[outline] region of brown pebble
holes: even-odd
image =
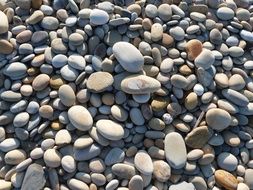
[[[39,114],[41,117],[49,119],[50,118],[53,116],[53,112],[54,112],[53,108],[49,105],[44,105],[40,107],[39,110]]]
[[[9,54],[13,52],[13,45],[8,41],[3,39],[1,40],[0,41],[0,54]]]
[[[216,170],[215,173],[215,177],[216,183],[217,183],[221,186],[228,190],[236,190],[238,185],[238,182],[236,178],[230,173],[224,170]]]
[[[202,43],[198,40],[194,39],[189,41],[188,41],[185,48],[188,55],[188,59],[192,61],[193,59],[194,61],[196,57],[201,53],[202,49]]]
[[[169,47],[173,45],[174,44],[174,40],[169,34],[163,33],[162,41],[162,45],[163,45],[168,48]]]
[[[30,40],[32,36],[32,32],[29,30],[25,30],[23,31],[16,36],[16,41],[19,43],[24,43],[30,41]]]
[[[63,83],[64,85],[65,83],[64,79],[60,78],[62,77],[58,75],[55,75],[51,77],[50,80],[50,87],[54,89],[59,89],[61,85],[62,87]]]
[[[32,8],[37,9],[39,9],[42,4],[42,1],[44,0],[32,0]]]
[[[58,131],[59,130],[63,128],[63,124],[61,123],[57,120],[58,121],[53,121],[51,124],[51,128]]]
[[[41,74],[37,76],[33,81],[32,86],[34,90],[39,91],[43,90],[44,89],[48,86],[50,78],[48,75],[44,74]]]

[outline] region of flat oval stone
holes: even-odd
[[[187,155],[185,143],[183,138],[179,133],[175,132],[171,132],[165,136],[164,145],[166,147],[164,147],[166,159],[172,168],[177,169],[183,168],[184,167],[186,163]],[[176,147],[178,148],[175,148]]]
[[[76,178],[72,178],[68,180],[67,183],[69,188],[75,190],[88,190],[90,189],[88,185],[84,182],[80,180],[74,179]]]
[[[187,54],[189,60],[195,60],[196,57],[201,53],[203,48],[202,43],[198,40],[196,39],[192,39],[194,40],[191,40],[187,42],[185,47]]]
[[[19,147],[20,145],[20,141],[18,139],[14,138],[8,138],[4,140],[0,143],[0,150],[3,152],[8,152]]]
[[[218,155],[217,159],[217,163],[219,167],[227,171],[233,171],[237,168],[238,162],[237,158],[232,154],[227,152],[222,152],[222,153]]]
[[[9,41],[2,39],[0,41],[0,53],[3,54],[11,54],[12,53],[14,48],[13,47],[13,46]]]
[[[188,82],[187,78],[183,76],[178,74],[175,74],[171,76],[171,84],[176,87],[181,89],[182,88],[186,88],[188,84]]]
[[[159,81],[155,79],[144,75],[136,74],[135,75],[131,75],[123,79],[120,85],[122,90],[127,93],[130,94],[141,94],[152,93],[160,89],[161,85]]]
[[[22,96],[20,93],[11,91],[12,90],[8,90],[1,93],[1,99],[7,102],[16,102],[20,100],[21,100]]]
[[[20,113],[15,116],[15,117],[13,121],[13,125],[16,127],[21,127],[25,126],[28,122],[30,117],[28,113],[26,112],[22,112]]]
[[[92,91],[98,93],[98,92],[102,92],[104,91],[113,84],[114,80],[112,75],[111,74],[107,72],[103,72],[99,71],[100,72],[95,72],[90,75],[88,79],[86,85],[87,83],[87,88]]]
[[[214,174],[215,178],[215,179],[218,184],[226,189],[236,190],[238,185],[238,181],[237,180],[232,174],[224,170],[216,170]]]
[[[129,179],[133,177],[136,173],[135,168],[132,166],[127,164],[121,163],[116,163],[118,164],[114,164],[112,167],[112,170],[113,174],[114,174],[119,177],[125,179]]]
[[[253,169],[249,169],[251,168],[247,169],[246,168],[245,175],[245,182],[249,187],[251,190],[253,187],[253,178],[252,177],[253,173]]]
[[[75,102],[76,99],[75,94],[73,90],[69,85],[65,84],[61,86],[58,91],[58,94],[61,101],[65,106],[72,106]]]
[[[231,9],[227,7],[220,7],[217,11],[217,17],[222,20],[229,20],[233,18],[234,16],[234,11]]]
[[[85,148],[91,145],[94,141],[91,137],[87,135],[84,135],[80,137],[75,140],[74,144],[74,148],[79,149]]]
[[[163,28],[161,24],[157,23],[156,23],[152,25],[151,30],[151,37],[152,41],[156,42],[162,39],[163,35]]]
[[[99,133],[107,139],[112,140],[121,140],[124,135],[124,130],[122,126],[118,123],[114,122],[115,121],[104,119],[100,119],[102,120],[97,121],[96,126]]]
[[[2,34],[8,32],[9,28],[9,24],[7,16],[1,11],[0,12],[0,16],[1,20],[0,27],[0,34]]]
[[[24,76],[26,73],[27,69],[26,65],[20,62],[14,62],[9,64],[4,67],[3,73],[13,79],[18,79],[24,77]]]
[[[12,150],[6,153],[4,159],[5,163],[8,164],[12,165],[16,165],[20,163],[26,159],[26,152],[24,150],[20,149],[15,149],[13,150]]]
[[[89,160],[96,157],[101,154],[101,149],[98,144],[92,144],[92,145],[86,148],[80,149],[74,149],[73,154],[75,160],[78,161],[84,161]]]
[[[77,70],[68,65],[66,65],[62,67],[60,71],[61,75],[65,80],[70,81],[75,81],[78,76],[79,75]]]
[[[48,86],[50,79],[50,77],[46,74],[41,74],[37,76],[33,81],[32,86],[34,90],[39,91],[43,90],[44,89]]]
[[[131,44],[127,42],[118,42],[114,44],[112,48],[113,53],[117,60],[124,69],[129,72],[134,73],[141,71],[144,64],[144,59],[142,55],[138,49],[134,46]]]
[[[241,30],[240,32],[240,36],[243,37],[241,38],[248,42],[253,42],[253,33],[249,31],[245,30]]]
[[[68,57],[68,64],[72,67],[79,70],[84,70],[86,66],[86,62],[83,56],[81,56],[77,54],[74,54]]]
[[[213,54],[210,50],[206,49],[203,49],[201,53],[197,56],[194,62],[196,66],[197,67],[201,67],[205,69],[207,69],[211,67],[211,64],[212,66],[215,60],[215,58]]]
[[[46,16],[46,18],[45,16],[41,22],[41,25],[44,29],[49,30],[56,30],[58,28],[59,24],[59,23],[58,19],[52,16]]]
[[[103,25],[107,23],[109,19],[109,17],[108,13],[102,10],[97,9],[93,9],[90,14],[89,19],[90,17],[90,23],[94,25]]]
[[[72,125],[76,128],[81,131],[85,131],[89,130],[92,126],[93,122],[93,119],[89,111],[84,107],[80,105],[74,105],[76,106],[72,106],[68,111],[68,117]]]
[[[154,169],[151,157],[149,155],[146,151],[141,150],[137,152],[134,158],[134,162],[135,166],[142,174],[147,175],[151,175]]]
[[[104,161],[106,162],[104,163],[108,166],[118,163],[122,162],[124,160],[125,156],[125,152],[121,149],[117,147],[113,148],[107,153],[107,154]]]
[[[214,109],[209,109],[206,114],[206,121],[208,125],[208,126],[218,131],[221,131],[225,129],[229,126],[231,122],[231,118],[230,114],[226,111],[218,108],[212,108]]]
[[[161,182],[166,182],[171,176],[171,169],[169,165],[169,164],[162,160],[157,160],[153,162],[154,169],[153,174],[156,179]]]
[[[244,107],[242,106],[246,106],[250,103],[249,102],[248,98],[239,92],[232,89],[224,89],[223,91],[222,89],[222,94],[226,99],[239,106]]]

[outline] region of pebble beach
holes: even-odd
[[[253,0],[0,0],[0,190],[253,190]]]

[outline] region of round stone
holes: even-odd
[[[203,49],[201,53],[197,56],[194,62],[196,66],[197,67],[201,67],[205,69],[207,69],[211,67],[211,64],[212,66],[215,60],[215,58],[213,54],[210,50],[206,49]]]
[[[151,37],[152,41],[156,42],[162,39],[163,35],[163,26],[161,24],[157,23],[156,23],[152,25],[151,30]]]
[[[62,145],[69,144],[71,141],[71,135],[68,130],[64,129],[62,129],[58,131],[55,136],[55,144],[58,145]]]
[[[86,62],[84,58],[84,57],[81,56],[77,54],[72,54],[74,55],[69,56],[68,60],[68,64],[72,67],[78,70],[84,70],[86,66]]]
[[[162,20],[166,22],[170,20],[172,16],[172,10],[170,5],[165,3],[163,4],[161,4],[158,8],[158,15]]]
[[[65,55],[61,54],[57,54],[59,55],[54,56],[52,60],[52,65],[56,68],[60,68],[67,64],[68,60],[68,59]]]
[[[98,93],[98,92],[102,92],[104,91],[113,84],[114,80],[111,74],[107,72],[103,72],[99,71],[99,72],[92,73],[89,77],[87,81],[87,88],[92,91]]]
[[[113,53],[117,60],[124,69],[129,72],[135,73],[141,71],[144,64],[144,59],[142,55],[138,49],[134,46],[131,44],[127,42],[118,42],[114,44],[112,48]]]
[[[14,149],[16,150],[12,150],[6,153],[4,159],[5,163],[11,165],[16,165],[20,163],[26,159],[26,152],[24,150],[18,149]]]
[[[184,31],[181,27],[177,26],[172,28],[169,30],[170,35],[177,41],[179,41],[183,40],[185,36],[185,32]]]
[[[237,168],[238,162],[237,158],[232,154],[227,152],[222,152],[224,153],[219,154],[217,158],[217,162],[220,168],[221,168],[227,171],[233,171]]]
[[[72,125],[76,128],[81,131],[85,131],[89,130],[92,126],[93,122],[93,119],[89,111],[84,107],[80,105],[74,105],[76,106],[72,106],[68,111],[68,117]]]
[[[209,109],[206,114],[206,121],[208,125],[208,126],[218,131],[221,131],[225,129],[229,126],[231,122],[231,118],[230,114],[226,111],[218,108],[212,108],[214,109]]]
[[[228,83],[230,88],[237,91],[242,90],[245,86],[246,84],[242,76],[238,74],[233,74],[235,75],[232,75],[229,79]]]
[[[151,4],[147,4],[147,6],[145,8],[145,13],[147,17],[151,18],[155,18],[157,16],[158,12],[157,7],[155,5]]]
[[[15,127],[21,127],[25,126],[28,122],[30,117],[28,113],[26,112],[22,112],[18,114],[14,117],[13,124]]]
[[[98,121],[97,120],[96,126],[99,133],[107,139],[112,140],[121,140],[124,135],[124,130],[122,126],[118,123],[115,122],[111,120],[102,119]]]
[[[201,126],[199,127],[198,127],[194,129],[189,133],[187,135],[185,138],[185,141],[186,145],[192,148],[201,148],[207,143],[209,138],[209,134],[208,127],[206,126]]]
[[[149,155],[146,151],[141,150],[139,151],[138,151],[134,158],[134,162],[135,166],[142,174],[146,175],[150,175],[152,174],[154,169],[151,157]]]
[[[53,149],[49,149],[45,151],[43,158],[45,163],[48,167],[55,168],[59,167],[61,164],[61,155],[57,150]]]
[[[41,23],[41,25],[44,29],[49,30],[56,30],[58,28],[59,24],[59,22],[57,18],[51,16],[48,16],[44,17]]]
[[[134,176],[130,179],[128,187],[129,189],[130,190],[143,189],[144,184],[143,179],[140,175],[136,175]]]
[[[184,167],[186,163],[187,155],[185,143],[183,138],[179,133],[175,132],[170,132],[172,133],[168,133],[165,137],[164,144],[165,148],[164,146],[165,155],[166,159],[171,167],[175,169],[179,169]],[[178,148],[175,148],[176,147]]]
[[[70,106],[74,105],[76,99],[75,94],[73,90],[69,85],[65,84],[63,85],[61,85],[58,91],[58,94],[61,101],[65,106]]]

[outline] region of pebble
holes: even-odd
[[[96,144],[92,144],[92,145],[86,148],[82,149],[74,149],[74,155],[73,155],[75,160],[78,161],[84,161],[89,160],[99,155],[100,155],[101,151],[101,148]]]
[[[169,188],[169,190],[195,190],[195,188],[193,184],[192,183],[188,183],[184,181],[184,182],[179,183],[174,185],[171,185]]]
[[[26,75],[26,71],[27,69],[26,65],[20,62],[14,62],[9,64],[4,67],[3,73],[11,78],[16,79],[18,79],[24,77]]]
[[[172,16],[172,10],[170,5],[163,3],[165,4],[162,4],[158,7],[157,12],[159,17],[164,21],[165,21],[165,22],[170,20]]]
[[[158,160],[153,162],[154,171],[153,172],[154,176],[158,181],[162,182],[166,182],[171,176],[171,169],[169,165],[169,164],[162,160]]]
[[[230,173],[224,170],[216,170],[214,174],[215,176],[216,183],[217,183],[221,186],[227,189],[236,190],[238,185],[238,182],[236,178]]]
[[[2,179],[0,181],[0,190],[11,190],[12,188],[12,183],[10,181],[6,181]]]
[[[43,168],[41,165],[35,163],[33,164],[32,164],[27,168],[23,181],[22,185],[21,190],[32,189],[30,188],[37,189],[42,189],[44,186],[46,182],[45,175]]]
[[[116,163],[118,164],[114,164],[111,169],[112,169],[113,174],[121,178],[125,179],[129,179],[133,177],[136,173],[135,168],[132,166],[127,164],[121,163]]]
[[[2,39],[0,41],[0,54],[11,54],[12,53],[14,48],[13,47],[13,46],[9,41]]]
[[[42,74],[38,75],[34,80],[33,79],[32,86],[35,91],[40,91],[44,89],[48,86],[50,78],[48,75],[44,74]]]
[[[20,163],[26,159],[26,154],[24,150],[20,149],[15,149],[13,150],[12,150],[6,153],[4,157],[4,160],[6,164],[12,165],[16,165]]]
[[[91,145],[94,141],[92,138],[86,135],[84,135],[80,137],[75,140],[74,144],[74,148],[79,149],[85,148]]]
[[[229,126],[231,122],[231,118],[230,114],[226,111],[218,108],[214,108],[209,110],[208,110],[206,114],[206,121],[209,127],[210,127],[218,131],[221,131],[225,129]]]
[[[184,167],[186,163],[187,155],[185,143],[182,137],[179,133],[175,132],[170,132],[172,133],[167,134],[165,138],[164,144],[165,148],[164,147],[166,159],[172,168],[176,169],[180,169]],[[177,149],[173,148],[176,147],[177,147]]]
[[[90,23],[94,25],[103,25],[107,23],[109,19],[109,17],[108,13],[102,10],[97,9],[93,9],[90,14],[89,19],[90,17]]]
[[[157,91],[161,86],[160,82],[157,80],[147,76],[139,74],[134,74],[136,75],[131,75],[123,79],[120,85],[122,90],[127,93],[130,94],[142,94],[151,93]]]
[[[67,183],[69,188],[75,190],[89,190],[89,186],[87,184],[80,180],[74,179],[76,178],[72,178],[68,180]]]
[[[81,131],[85,131],[89,130],[92,126],[93,122],[93,119],[91,115],[88,110],[84,107],[79,105],[74,105],[76,106],[72,106],[68,111],[68,117],[72,125],[76,128]]]
[[[236,168],[238,164],[238,161],[236,157],[232,154],[227,152],[222,152],[224,153],[219,154],[217,158],[217,162],[220,167],[221,168],[227,171],[234,171]]]
[[[169,30],[169,34],[177,41],[180,41],[184,39],[185,33],[183,29],[181,27],[177,26],[172,28]]]
[[[71,173],[75,171],[76,169],[76,165],[75,161],[73,157],[69,155],[65,155],[67,156],[62,157],[61,161],[61,165],[66,172]]]
[[[43,18],[41,22],[41,26],[46,30],[52,31],[50,30],[55,30],[57,29],[59,25],[59,20],[58,22],[57,18],[51,16],[47,16]]]
[[[148,153],[144,151],[138,151],[135,156],[134,158],[134,162],[135,166],[141,173],[145,175],[149,175],[152,174],[152,173],[154,169],[153,165],[152,160]]]
[[[253,169],[249,169],[251,168],[247,169],[246,168],[245,174],[245,178],[244,176],[245,182],[248,186],[251,190],[253,187],[253,181],[252,177],[251,177],[253,173]]]
[[[206,49],[203,49],[199,55],[195,58],[194,62],[196,66],[197,67],[201,67],[205,69],[206,69],[210,68],[213,64],[215,60],[215,58],[213,54],[210,50]]]
[[[209,136],[209,131],[207,126],[202,126],[198,127],[194,129],[189,133],[187,135],[185,138],[185,141],[186,145],[192,148],[201,148],[208,142]]]
[[[195,39],[188,41],[186,44],[185,48],[187,53],[188,59],[193,61],[194,60],[195,60],[202,51],[203,47],[201,42],[199,40]]]
[[[55,168],[59,167],[61,164],[61,155],[57,150],[53,149],[47,149],[44,154],[43,159],[45,163],[48,167]]]
[[[13,124],[15,127],[21,127],[25,126],[28,122],[30,117],[28,113],[26,112],[22,112],[18,114],[14,117]]]
[[[98,93],[98,92],[102,92],[109,88],[112,84],[113,84],[114,80],[111,74],[107,72],[103,72],[99,71],[99,72],[92,73],[89,77],[87,81],[87,88],[92,91]]]
[[[62,145],[69,144],[71,141],[71,135],[68,130],[64,129],[62,129],[58,131],[55,136],[55,144],[58,145]]]
[[[142,186],[144,186],[142,177],[140,175],[136,175],[132,177],[129,182],[129,190],[133,190],[138,189],[142,190],[144,187]]]
[[[224,21],[232,19],[234,16],[234,11],[231,9],[227,7],[220,7],[217,11],[217,17],[222,20],[226,20]]]
[[[119,63],[125,70],[129,72],[134,73],[141,71],[142,68],[144,64],[144,59],[142,55],[138,49],[136,47],[129,43],[125,42],[118,42],[113,45],[112,50],[115,57]]]
[[[16,138],[7,138],[1,142],[0,145],[0,150],[4,152],[8,152],[17,148],[20,146],[20,141]]]
[[[119,163],[123,161],[125,157],[125,152],[121,149],[116,147],[112,149],[111,149],[106,156],[104,162],[105,160],[105,164],[109,166],[114,164]]]
[[[163,35],[163,28],[161,24],[157,23],[156,23],[152,25],[151,30],[151,37],[152,41],[156,42],[162,39]]]
[[[70,106],[74,105],[76,99],[75,94],[73,90],[69,85],[65,84],[63,85],[61,85],[58,91],[59,97],[62,103],[66,106]]]
[[[96,126],[99,133],[107,139],[110,140],[120,140],[124,135],[124,130],[122,126],[120,124],[110,120],[102,119],[97,122],[96,121]]]
[[[0,34],[2,34],[6,33],[9,29],[9,24],[8,19],[4,12],[0,11],[1,22],[0,27]]]

